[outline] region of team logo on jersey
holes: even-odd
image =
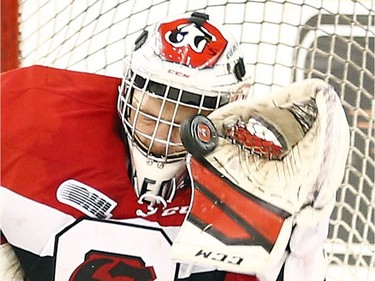
[[[120,221],[83,218],[64,228],[56,237],[54,255],[54,281],[108,281],[153,281],[176,280],[180,266],[171,258],[171,249],[172,241],[168,233],[155,222],[142,221],[141,225]]]
[[[145,262],[139,257],[123,255],[116,255],[114,254],[96,251],[90,251],[85,255],[85,260],[73,273],[69,280],[70,281],[105,281],[118,280],[141,281],[152,281],[156,279],[156,275],[153,267],[145,266]]]
[[[193,21],[190,19],[181,19],[166,23],[160,25],[159,30],[162,39],[160,52],[160,56],[164,59],[168,61],[179,63],[197,68],[204,67],[213,67],[224,51],[227,45],[227,41],[223,36],[219,30],[206,21]]]

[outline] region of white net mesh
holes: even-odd
[[[20,4],[20,60],[22,66],[37,64],[121,77],[123,69],[123,57],[130,52],[133,43],[144,27],[168,15],[197,10],[209,13],[213,20],[224,23],[240,41],[245,53],[245,61],[249,68],[253,81],[252,94],[266,94],[271,90],[305,78],[318,77],[332,84],[340,95],[351,127],[351,146],[344,180],[338,192],[336,207],[332,216],[327,248],[330,265],[327,275],[327,281],[358,280],[375,280],[375,211],[374,164],[375,146],[374,127],[375,113],[374,90],[374,67],[375,5],[373,0],[254,0],[250,1],[236,0],[145,0],[141,1],[131,0],[106,1],[96,0],[77,1],[69,0],[22,0]]]

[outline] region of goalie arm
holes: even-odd
[[[327,265],[324,254],[324,243],[327,237],[329,225],[329,218],[335,202],[334,198],[324,208],[316,209],[312,207],[308,207],[303,210],[297,215],[296,220],[297,222],[292,232],[289,244],[290,252],[285,262],[283,280],[288,281],[294,281],[301,280],[302,276],[307,281],[319,281],[324,280]]]

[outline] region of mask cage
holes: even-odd
[[[195,114],[205,113],[205,115],[237,98],[235,94],[228,92],[207,92],[203,91],[199,93],[185,90],[170,86],[170,83],[166,84],[160,83],[152,79],[152,75],[145,75],[136,70],[130,68],[129,61],[126,65],[125,75],[119,90],[118,109],[128,140],[139,149],[141,153],[151,160],[167,163],[177,161],[183,159],[186,155],[186,149],[176,151],[176,147],[183,147],[181,140],[177,142],[172,140],[172,135],[176,129],[179,130],[180,124],[176,122],[176,116],[180,106],[196,109]],[[142,102],[146,96],[159,99],[161,102],[159,113],[155,116],[141,110]],[[139,130],[136,125],[137,121],[141,119],[151,120],[154,130],[146,132]],[[165,120],[161,118],[167,102],[175,105],[170,120]],[[161,123],[170,127],[165,139],[155,137]],[[154,145],[160,145],[164,146],[163,152],[156,153],[152,151]],[[137,95],[138,101],[135,101],[134,95]],[[141,140],[146,140],[147,144]],[[133,117],[130,116],[133,111]]]

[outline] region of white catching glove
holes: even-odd
[[[194,157],[188,157],[188,166],[194,185],[193,199],[190,211],[172,248],[174,257],[177,261],[216,267],[223,270],[256,275],[259,279],[268,281],[275,280],[282,265],[285,261],[284,281],[300,280],[323,280],[324,272],[321,248],[327,234],[328,220],[333,208],[336,191],[340,184],[344,173],[349,144],[349,133],[347,121],[339,99],[332,87],[320,79],[308,79],[303,81],[294,83],[282,90],[261,99],[236,101],[216,110],[208,116],[212,123],[197,118],[190,122],[188,133],[191,137],[187,141],[182,137],[184,144]],[[319,272],[308,279],[306,275],[318,268]],[[289,242],[290,254],[286,249]]]

